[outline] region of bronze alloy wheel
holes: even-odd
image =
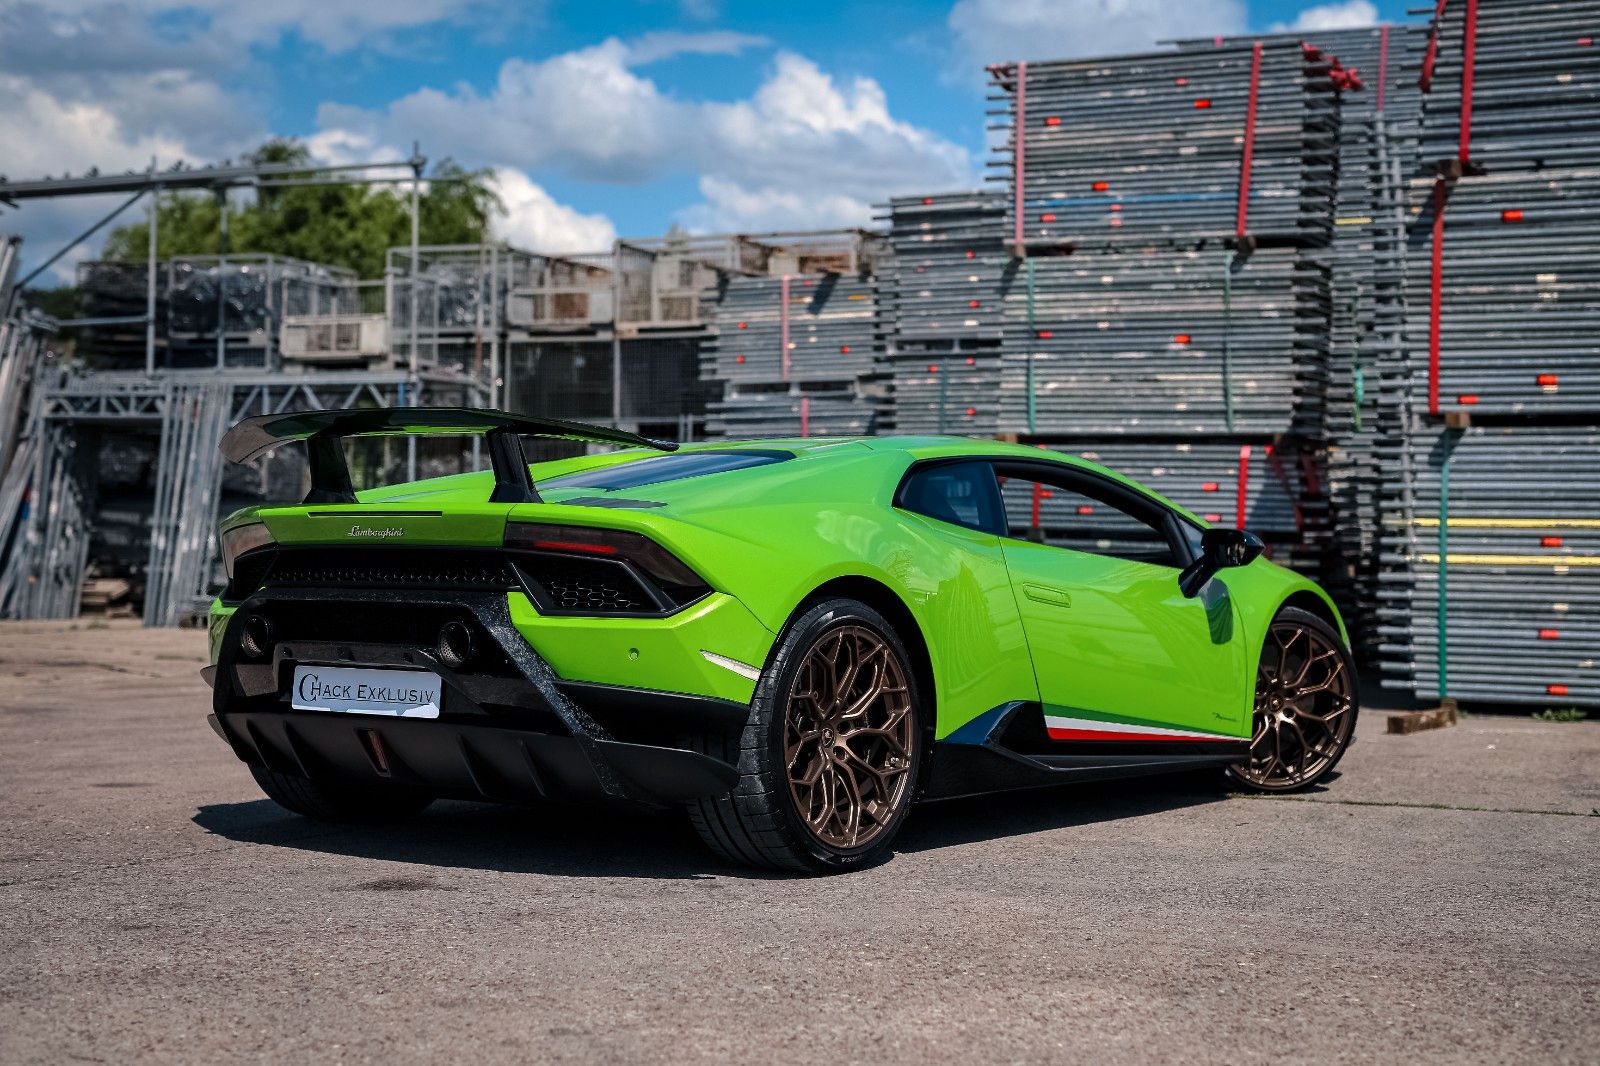
[[[1260,661],[1256,683],[1253,732],[1249,757],[1231,768],[1236,777],[1258,788],[1280,792],[1313,782],[1339,758],[1349,740],[1355,717],[1351,673],[1341,648],[1320,629],[1291,618],[1274,621]]]
[[[867,847],[892,824],[904,793],[910,787],[915,721],[905,668],[893,648],[879,634],[864,626],[848,625],[825,632],[807,652],[795,676],[785,713],[784,754],[791,799],[810,832],[824,844],[843,850]]]

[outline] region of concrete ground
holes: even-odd
[[[200,632],[15,622],[0,626],[0,1061],[420,1060],[678,1062],[682,1061],[1595,1062],[1600,1029],[1600,724],[1475,717],[1444,731],[1389,737],[1375,713],[1327,790],[1296,798],[1235,798],[1195,780],[1122,783],[929,806],[914,813],[892,862],[830,880],[751,875],[708,858],[680,818],[572,810],[547,815],[449,803],[398,829],[338,829],[295,818],[261,798],[248,774],[206,726]]]

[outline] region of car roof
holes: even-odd
[[[1046,448],[1043,444],[1025,444],[982,438],[942,435],[889,435],[722,440],[682,445],[681,451],[762,449],[791,451],[810,460],[824,459],[830,451],[843,459],[863,448],[879,451],[903,452],[915,461],[968,457],[1001,460],[1007,459],[1057,462],[1104,476],[1129,487],[1153,499],[1203,527],[1209,525],[1195,514],[1121,472],[1069,453]]]

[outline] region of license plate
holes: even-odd
[[[420,671],[352,668],[314,665],[296,666],[291,697],[291,707],[301,710],[430,719],[439,718],[442,683],[439,675]]]

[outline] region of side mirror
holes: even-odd
[[[1212,577],[1222,569],[1247,565],[1262,553],[1265,544],[1258,536],[1245,530],[1215,527],[1203,531],[1201,554],[1179,575],[1179,589],[1186,598],[1194,598]]]

